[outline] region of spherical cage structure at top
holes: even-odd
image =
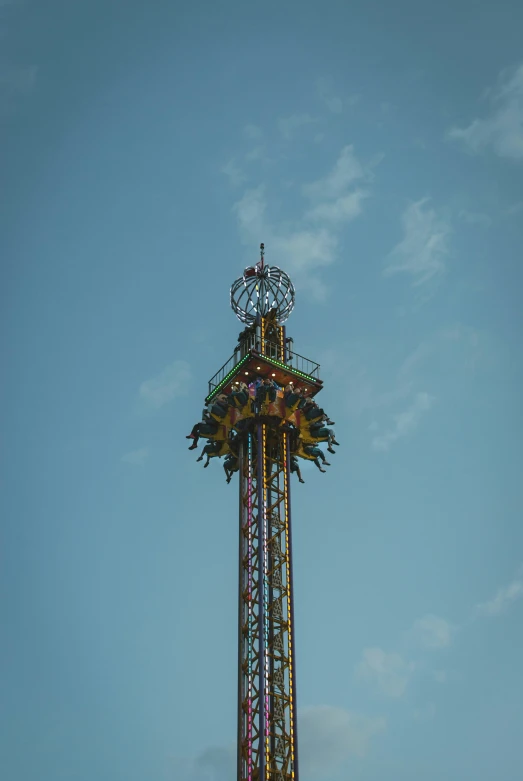
[[[251,326],[255,321],[258,314],[262,316],[268,315],[270,311],[276,309],[276,319],[279,324],[285,323],[294,308],[295,300],[295,292],[294,287],[288,275],[276,266],[259,266],[255,268],[246,268],[242,276],[235,281],[231,287],[230,296],[231,307],[240,321]]]

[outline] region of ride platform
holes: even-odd
[[[323,388],[323,383],[319,376],[319,364],[294,353],[288,355],[285,362],[273,356],[279,353],[267,349],[267,345],[263,345],[264,351],[251,348],[240,358],[236,352],[209,381],[209,393],[204,402],[209,403],[220,393],[228,393],[234,389],[235,384],[242,381],[249,385],[259,377],[272,379],[275,383],[283,388],[292,381],[296,388],[301,387],[306,390],[308,396],[314,396]]]

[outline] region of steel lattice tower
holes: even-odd
[[[296,668],[290,483],[291,455],[314,460],[306,451],[307,444],[319,441],[309,433],[310,422],[301,415],[297,405],[287,406],[281,388],[296,380],[311,398],[322,388],[318,364],[296,355],[283,324],[294,307],[294,289],[288,276],[278,268],[264,265],[264,248],[261,244],[261,259],[256,267],[247,268],[231,289],[231,304],[239,319],[246,325],[233,356],[209,382],[209,393],[205,401],[211,415],[217,422],[202,429],[201,437],[211,432],[207,453],[220,456],[232,451],[233,470],[239,472],[239,580],[237,781],[299,781],[296,711]],[[240,381],[251,383],[246,404],[231,404],[225,416],[212,405],[225,391],[232,399]],[[257,404],[254,378],[270,377],[280,388],[275,398]]]

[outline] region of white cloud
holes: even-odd
[[[351,756],[363,757],[367,754],[371,739],[386,729],[386,720],[382,718],[371,718],[349,712],[341,708],[324,705],[307,707],[300,710],[298,716],[300,747],[300,770],[303,775],[314,780],[330,776],[340,770],[346,760]]]
[[[362,210],[362,201],[370,195],[366,185],[372,180],[372,173],[370,167],[364,168],[355,155],[353,146],[349,145],[343,148],[335,165],[329,174],[315,182],[303,186],[303,194],[312,201],[313,207],[307,213],[306,217],[312,221],[324,221],[328,223],[339,223],[349,221],[358,216]]]
[[[299,757],[301,774],[312,781],[318,781],[338,771],[350,756],[363,757],[368,753],[371,739],[386,729],[386,720],[382,718],[372,718],[350,712],[340,708],[325,705],[304,707],[298,710],[298,720],[300,743]],[[170,769],[173,778],[188,781],[232,781],[236,776],[236,745],[208,747],[193,758],[175,756],[170,758]]]
[[[125,454],[121,458],[122,462],[140,466],[144,465],[149,456],[149,447],[145,447],[134,451],[131,451]]]
[[[315,182],[304,185],[303,190],[304,194],[313,200],[334,200],[346,193],[347,189],[356,182],[366,177],[368,173],[357,158],[355,154],[353,145],[344,146],[333,168],[325,177],[321,178]]]
[[[227,176],[232,186],[236,187],[244,183],[247,179],[243,172],[237,164],[234,159],[230,159],[221,169],[222,173]]]
[[[309,211],[307,216],[314,221],[325,221],[331,223],[336,223],[351,220],[360,215],[362,210],[362,202],[365,198],[369,197],[369,193],[359,190],[329,203],[321,203]]]
[[[188,363],[182,360],[178,360],[168,366],[157,376],[143,382],[139,389],[139,397],[154,408],[159,408],[179,397],[188,393],[192,377],[191,369]]]
[[[266,202],[264,185],[261,185],[256,188],[246,191],[241,199],[233,205],[233,211],[236,215],[242,235],[249,240],[254,237],[262,237],[266,229],[265,222]]]
[[[477,153],[487,147],[491,147],[498,156],[523,162],[523,64],[509,72],[505,71],[500,76],[499,82],[497,87],[489,91],[488,95],[491,105],[491,112],[487,117],[474,119],[467,127],[461,128],[454,127],[448,132],[449,137],[463,142],[470,151]]]
[[[423,646],[430,649],[439,649],[448,647],[451,643],[452,639],[452,627],[448,621],[432,614],[429,614],[416,621],[413,627],[413,633],[416,640]]]
[[[523,571],[520,571],[517,577],[508,585],[499,589],[493,598],[476,606],[476,615],[491,617],[499,615],[506,612],[513,603],[517,600],[523,598]]]
[[[354,184],[359,181],[370,181],[375,162],[365,167],[356,159],[352,145],[343,149],[332,171],[326,177],[302,187],[302,192],[310,200],[312,207],[295,223],[271,223],[267,218],[267,199],[264,185],[246,191],[241,199],[233,205],[233,210],[236,215],[242,240],[245,244],[252,245],[264,240],[267,250],[267,262],[283,266],[293,277],[294,284],[310,291],[317,300],[324,299],[327,292],[320,276],[320,268],[331,264],[336,260],[341,228],[361,211],[360,201],[369,194],[358,189]]]
[[[356,669],[356,676],[361,680],[368,682],[373,685],[384,695],[394,698],[399,698],[404,694],[411,676],[415,668],[415,663],[406,661],[399,653],[388,653],[378,647],[364,649],[362,659]]]
[[[323,300],[327,292],[317,272],[320,267],[331,264],[335,259],[338,240],[334,233],[324,228],[313,229],[305,227],[274,226],[265,219],[266,207],[265,188],[261,186],[245,193],[242,199],[233,206],[239,223],[240,232],[245,243],[252,245],[262,239],[267,249],[266,259],[269,264],[283,266],[292,277],[295,285],[307,290],[318,300]]]
[[[338,245],[338,237],[328,230],[322,228],[317,230],[295,230],[279,236],[274,236],[271,240],[271,255],[275,260],[275,264],[283,266],[287,269],[293,279],[301,288],[309,291],[314,298],[320,301],[326,299],[327,291],[318,272],[320,268],[334,262]]]
[[[374,450],[381,451],[387,451],[396,440],[413,432],[419,423],[424,412],[428,411],[431,407],[435,399],[426,392],[417,393],[410,407],[403,412],[393,416],[393,427],[388,430],[383,434],[375,436],[372,441],[372,446]]]
[[[282,135],[285,140],[291,140],[297,130],[302,127],[315,123],[318,121],[308,114],[293,114],[292,116],[278,119],[278,127]]]
[[[423,198],[407,207],[402,217],[404,237],[394,248],[389,255],[387,265],[384,271],[386,277],[397,273],[406,273],[411,275],[415,286],[421,285],[445,271],[445,261],[449,251],[448,242],[451,231],[449,223],[437,215],[434,209],[427,207],[429,198]]]

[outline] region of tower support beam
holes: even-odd
[[[289,485],[289,444],[287,434],[274,424],[258,422],[247,435],[240,454],[240,590],[239,631],[240,639],[238,733],[238,781],[294,781],[298,779],[297,758],[296,703],[293,600],[291,552],[291,529]]]

